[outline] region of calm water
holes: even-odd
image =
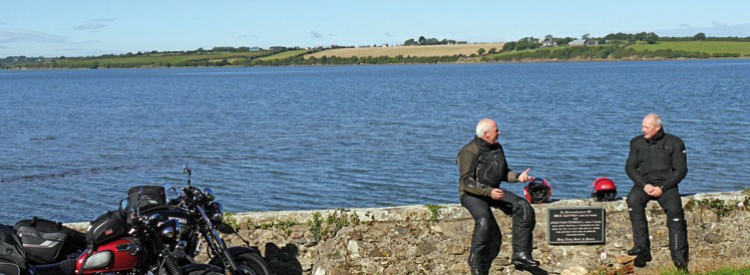
[[[621,196],[632,186],[623,171],[630,138],[640,133],[641,118],[650,111],[663,115],[666,130],[683,138],[688,148],[689,175],[680,186],[683,193],[747,189],[750,176],[750,60],[699,61],[365,66],[307,67],[25,71],[0,71],[0,183],[4,200],[0,223],[11,223],[34,215],[69,222],[90,220],[102,212],[115,208],[130,186],[146,184],[183,183],[187,177],[180,173],[184,163],[193,167],[195,185],[214,188],[228,212],[394,206],[398,205],[457,203],[457,173],[455,158],[458,149],[472,138],[475,122],[484,117],[497,118],[511,170],[531,168],[534,175],[547,178],[554,188],[553,198],[587,198],[593,178],[609,175],[617,184]],[[522,184],[503,185],[513,191],[522,193]]]

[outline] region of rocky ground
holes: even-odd
[[[278,274],[468,274],[467,258],[473,222],[467,211],[459,205],[429,205],[390,208],[325,210],[317,211],[244,213],[229,218],[242,228],[238,235],[261,249],[273,271]],[[654,261],[645,268],[632,268],[632,258],[625,254],[632,245],[632,237],[626,206],[623,200],[611,202],[595,202],[589,199],[560,201],[534,206],[537,217],[533,256],[542,262],[542,268],[551,274],[656,274],[673,269],[669,254],[666,221],[664,213],[656,202],[650,203],[647,209],[653,248]],[[721,266],[748,265],[750,261],[750,234],[748,210],[750,191],[718,194],[699,194],[682,198],[688,222],[691,258],[690,268],[694,271]],[[606,242],[602,244],[550,245],[547,240],[547,208],[602,207],[606,213]],[[503,242],[501,254],[493,263],[492,274],[524,274],[510,266],[511,219],[498,211],[496,216],[503,232]],[[230,243],[240,245],[239,237],[226,236]]]
[[[473,222],[467,211],[459,205],[417,205],[391,208],[339,209],[312,211],[258,212],[228,215],[226,220],[239,228],[238,235],[225,235],[229,245],[245,245],[242,239],[259,248],[274,274],[303,274],[326,275],[361,274],[469,274],[466,262]],[[612,202],[595,202],[589,199],[555,201],[549,204],[534,205],[537,221],[534,233],[534,246],[533,257],[541,261],[543,270],[549,274],[656,274],[673,270],[668,247],[666,217],[658,204],[652,201],[647,208],[654,260],[646,268],[633,268],[632,259],[625,253],[633,245],[626,204],[622,199]],[[724,266],[750,266],[750,212],[750,190],[729,193],[700,194],[682,197],[689,230],[691,271],[706,272]],[[605,240],[604,244],[577,244],[555,245],[548,242],[548,209],[575,208],[580,207],[604,208],[606,215]],[[510,263],[511,220],[501,212],[495,211],[503,235],[502,251],[492,265],[491,274],[523,274],[528,272],[516,271]]]

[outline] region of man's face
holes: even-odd
[[[661,126],[656,126],[655,122],[654,122],[653,118],[649,117],[645,117],[642,123],[642,131],[645,139],[649,140],[650,139],[661,129]]]
[[[484,136],[486,141],[491,144],[493,144],[497,143],[497,140],[500,133],[497,127],[497,123],[493,123],[491,129],[487,132],[486,132]]]

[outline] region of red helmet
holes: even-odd
[[[617,192],[615,183],[610,179],[606,177],[599,177],[592,182],[592,197],[597,201],[612,201],[616,199]]]
[[[528,183],[526,187],[524,187],[524,194],[526,198],[529,202],[533,204],[550,202],[552,194],[552,188],[545,179],[541,178],[537,178],[532,181]]]

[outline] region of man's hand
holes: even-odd
[[[491,191],[490,197],[494,200],[500,200],[504,198],[504,191],[501,189],[497,188],[493,188]]]
[[[518,175],[518,181],[521,182],[527,182],[532,181],[536,178],[533,176],[529,175],[530,169],[531,168],[527,168],[525,171]]]
[[[655,186],[651,184],[646,184],[644,187],[644,191],[650,196],[655,198],[659,198],[663,193],[661,187]]]

